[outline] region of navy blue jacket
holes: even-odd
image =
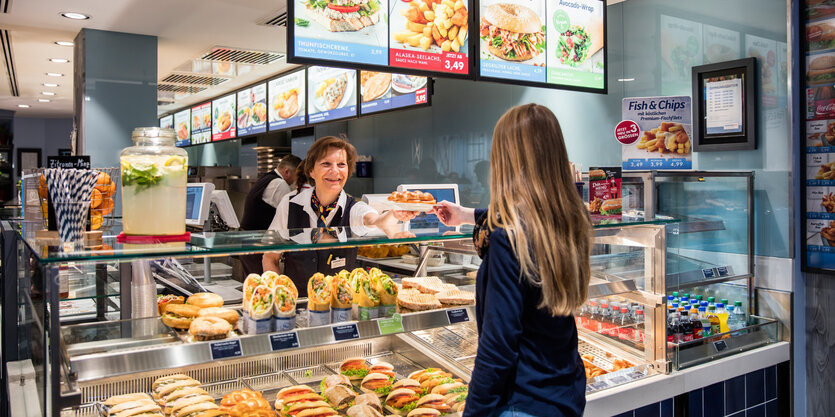
[[[585,405],[585,372],[579,355],[577,330],[573,316],[555,317],[545,310],[537,308],[542,298],[541,290],[520,277],[520,267],[504,229],[496,229],[490,234],[489,247],[478,272],[476,286],[476,311],[479,339],[477,354],[463,417],[496,415],[508,406],[533,415],[545,417],[581,416]]]

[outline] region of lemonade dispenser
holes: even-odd
[[[122,195],[123,232],[127,235],[158,236],[181,235],[185,233],[187,168],[187,154],[185,150],[175,146],[176,135],[173,129],[153,127],[135,128],[132,134],[133,146],[124,149],[120,155]]]

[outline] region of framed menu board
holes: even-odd
[[[360,114],[367,114],[423,105],[428,105],[430,98],[428,77],[380,72],[366,71],[360,71],[360,95],[361,99]]]
[[[237,97],[237,137],[267,132],[267,83],[261,83],[245,89],[238,92]]]
[[[174,114],[173,120],[176,137],[176,146],[186,146],[190,144],[191,135],[190,128],[190,109],[185,109]]]
[[[469,39],[475,32],[471,0],[359,0],[348,2],[336,0],[289,0],[288,5],[288,62],[321,65],[349,65],[355,68],[383,71],[397,67],[407,72],[429,74],[443,74],[448,77],[471,78],[472,59],[474,47]]]
[[[606,3],[601,0],[482,0],[479,5],[477,20],[479,24],[478,37],[478,79],[534,86],[607,93],[606,67],[607,63],[606,40]]]
[[[294,72],[283,74],[279,77],[268,81],[268,108],[269,131],[285,129],[304,125],[306,123],[307,107],[306,82],[306,70],[302,69]]]
[[[162,128],[173,128],[174,121],[173,120],[173,115],[168,115],[159,119],[159,127]]]
[[[191,108],[191,135],[192,133],[191,144],[199,144],[211,142],[212,132],[211,102],[207,102]]]
[[[212,141],[216,141],[230,139],[236,137],[236,94],[232,94],[215,99],[212,103]]]
[[[311,124],[353,117],[357,115],[357,71],[348,69],[312,66],[307,69],[308,101],[310,106],[309,115],[309,123]]]

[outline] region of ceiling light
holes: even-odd
[[[50,58],[49,61],[56,63],[68,63],[69,61],[69,60],[61,58]]]
[[[42,95],[50,96],[54,96],[55,94],[54,92],[44,91],[43,93],[42,91]]]
[[[74,42],[68,41],[55,41],[54,43],[60,46],[74,46]]]
[[[63,12],[59,14],[61,15],[60,16],[70,19],[77,20],[86,20],[91,18],[91,16],[82,13],[72,12]]]
[[[29,108],[30,106],[31,105],[23,104],[19,104],[18,107],[21,108]]]
[[[628,82],[633,81],[636,79],[634,78],[620,78],[616,81],[623,82]]]
[[[39,102],[44,103],[48,103],[52,100],[46,99],[38,99]]]
[[[43,83],[43,86],[48,87],[58,87],[59,85],[55,83]]]
[[[47,76],[56,77],[61,77],[65,74],[59,73],[51,73],[50,72],[46,73]]]

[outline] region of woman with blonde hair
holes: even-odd
[[[446,225],[475,224],[474,242],[483,261],[478,272],[476,287],[476,309],[479,343],[464,416],[581,416],[585,405],[585,372],[578,350],[577,330],[572,314],[587,298],[590,269],[589,260],[593,234],[588,214],[573,182],[565,145],[558,121],[550,110],[540,105],[530,104],[512,108],[501,117],[494,130],[490,162],[490,199],[488,209],[472,209],[441,201],[433,210]]]

